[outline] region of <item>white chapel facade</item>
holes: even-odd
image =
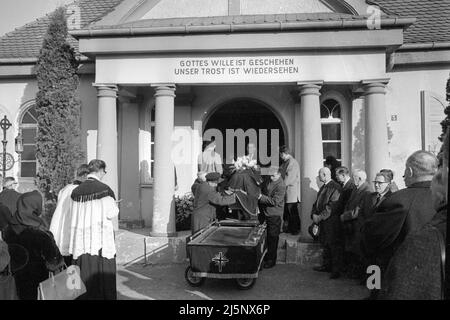
[[[158,1],[112,0],[116,5],[95,21],[84,25],[75,6],[67,8],[73,24],[70,32],[82,57],[80,92],[82,115],[83,144],[87,161],[96,158],[105,160],[108,168],[105,180],[121,198],[120,221],[151,227],[153,236],[172,236],[176,233],[174,196],[188,193],[197,173],[197,158],[203,132],[214,127],[223,133],[226,128],[239,129],[277,129],[280,143],[289,146],[301,167],[301,209],[302,233],[307,234],[310,211],[318,189],[316,178],[326,156],[331,155],[351,169],[365,169],[370,181],[381,168],[394,169],[396,182],[402,186],[403,165],[408,155],[419,149],[435,151],[439,148],[439,111],[445,106],[444,91],[450,68],[450,45],[444,41],[437,47],[425,47],[430,42],[406,43],[405,32],[418,21],[415,16],[395,13],[362,1],[278,0],[162,0]],[[26,169],[32,175],[35,164],[32,156],[33,98],[37,90],[30,57],[29,63],[0,56],[0,106],[14,124],[8,138],[13,152],[15,136],[21,132],[27,152],[23,152],[11,171],[26,188]],[[181,156],[187,161],[174,162],[174,147],[189,152]],[[224,160],[230,155],[221,153]]]

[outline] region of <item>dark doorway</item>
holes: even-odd
[[[233,155],[227,154],[226,147],[227,144],[226,129],[232,129],[234,130],[241,129],[245,131],[249,129],[255,129],[257,133],[257,150],[260,150],[260,142],[259,129],[267,129],[267,156],[271,158],[271,148],[272,144],[271,137],[271,130],[278,129],[279,137],[278,146],[284,145],[285,141],[285,136],[283,128],[276,115],[267,107],[263,104],[253,100],[244,99],[240,100],[234,100],[226,103],[219,107],[209,118],[204,128],[204,132],[209,129],[217,129],[222,133],[223,141],[223,155],[220,148],[216,151],[220,153],[224,163],[230,160],[231,156],[235,159],[238,152],[235,138],[235,149]],[[264,167],[270,166],[270,163],[261,163],[258,154],[258,163]],[[246,137],[246,147],[249,141]]]

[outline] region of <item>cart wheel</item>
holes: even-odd
[[[206,278],[201,277],[197,277],[193,275],[192,267],[188,266],[185,271],[185,278],[186,280],[189,284],[190,285],[194,287],[198,287],[202,285],[204,283],[205,279]]]
[[[237,278],[236,281],[236,283],[239,289],[242,290],[247,290],[253,287],[256,282],[256,278]]]

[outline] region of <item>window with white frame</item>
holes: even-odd
[[[442,128],[441,123],[445,117],[444,111],[446,106],[444,97],[433,92],[427,91],[421,91],[421,111],[422,115],[421,119],[422,143],[422,149],[433,153],[437,155],[441,147],[442,143],[439,139],[442,133]]]
[[[37,127],[38,129],[37,114],[36,109],[34,103],[24,111],[19,121],[19,129],[22,136],[23,142],[23,151],[20,156],[20,176],[27,178],[35,177],[37,172],[36,145]]]
[[[342,110],[340,103],[334,99],[325,99],[321,104],[321,117],[322,137],[324,159],[325,157],[330,156],[336,157],[337,161],[342,162]]]

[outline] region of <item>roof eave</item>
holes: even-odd
[[[99,29],[87,28],[89,29],[71,30],[70,33],[74,38],[99,37],[130,36],[150,35],[173,34],[215,33],[230,33],[270,31],[275,32],[299,30],[344,29],[362,28],[367,29],[368,25],[366,19],[362,20],[349,20],[342,19],[331,21],[327,20],[313,21],[282,22],[243,24],[198,25],[198,26],[187,25],[181,26],[155,27],[144,27],[140,28],[134,27],[115,27]],[[381,20],[380,28],[397,28],[401,27],[405,28],[416,22],[416,18],[412,17],[398,17],[394,18],[385,18]]]
[[[449,49],[450,47],[450,42],[428,42],[426,43],[407,43],[401,46],[398,50],[399,51],[419,50],[423,50],[444,49]]]
[[[36,64],[38,60],[38,57],[20,58],[22,57],[13,57],[11,58],[0,58],[0,65],[29,65]],[[91,60],[91,59],[85,56],[80,56],[76,58],[79,62],[86,62]]]

